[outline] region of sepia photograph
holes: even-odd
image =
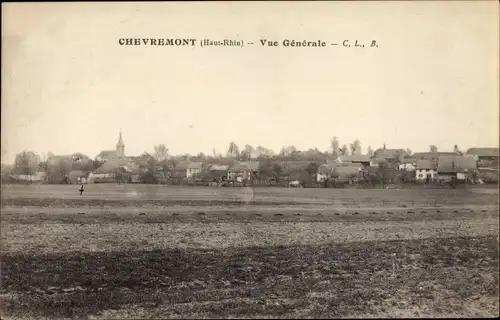
[[[400,318],[499,318],[499,203],[500,39],[499,1],[296,1],[60,2],[2,3],[1,126],[0,319],[203,319]]]

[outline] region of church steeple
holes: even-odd
[[[120,129],[119,137],[118,141],[116,145],[116,151],[118,156],[120,157],[124,157],[124,148],[125,146],[123,141],[122,134],[121,130]]]

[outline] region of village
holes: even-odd
[[[93,159],[80,153],[68,155],[50,155],[45,161],[32,152],[26,151],[17,155],[15,164],[11,166],[2,165],[2,183],[40,183],[63,184],[116,183],[174,184],[181,185],[249,186],[270,185],[289,187],[373,187],[378,185],[407,184],[441,185],[446,184],[454,186],[462,184],[493,184],[498,182],[498,170],[499,148],[470,148],[463,152],[455,145],[452,152],[439,152],[435,146],[431,146],[429,151],[412,153],[410,149],[394,149],[383,146],[373,151],[369,146],[366,154],[362,154],[359,139],[348,145],[339,146],[338,137],[331,138],[331,152],[322,152],[317,149],[299,151],[293,146],[283,147],[279,155],[263,147],[254,148],[248,145],[241,152],[235,143],[231,141],[226,156],[215,153],[209,157],[203,154],[195,155],[170,156],[165,145],[156,145],[154,154],[145,153],[139,156],[126,156],[123,137],[121,131],[115,149],[102,151]]]

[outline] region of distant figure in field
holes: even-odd
[[[82,183],[80,190],[79,188],[79,190],[81,196],[84,190],[83,184]]]

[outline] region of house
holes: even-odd
[[[336,161],[340,163],[352,163],[361,164],[365,166],[369,166],[371,158],[367,155],[346,155],[342,156],[342,155],[337,157]]]
[[[383,165],[388,164],[388,161],[384,158],[379,158],[375,157],[371,159],[370,158],[370,162],[369,166],[372,167],[380,167],[378,166]]]
[[[323,164],[319,166],[318,171],[316,175],[316,181],[320,183],[324,182],[325,180],[329,179],[331,173],[332,173],[334,166],[335,165],[329,164]]]
[[[105,162],[113,160],[118,159],[118,155],[116,151],[114,150],[103,150],[96,156],[96,160],[101,162]]]
[[[120,130],[118,141],[115,150],[105,150],[101,151],[96,157],[96,160],[101,162],[105,162],[120,159],[124,159],[125,155],[124,151],[125,147],[121,131]]]
[[[39,168],[26,170],[25,168],[18,167],[14,167],[10,172],[9,177],[11,181],[25,182],[32,183],[36,182],[39,183],[45,181],[46,177],[46,173],[44,172]]]
[[[68,180],[71,185],[72,184],[86,184],[89,173],[81,170],[74,170],[70,172],[69,171]]]
[[[327,179],[333,179],[338,182],[355,182],[359,174],[366,166],[360,163],[341,163],[336,165],[334,164],[325,164],[321,165],[318,169],[317,178],[317,182],[323,182]]]
[[[420,181],[421,182],[425,181],[427,182],[434,181],[438,179],[438,162],[433,160],[423,159],[419,159],[416,163],[415,177],[416,181]]]
[[[133,163],[128,163],[126,164],[121,166],[123,179],[121,180],[131,183],[139,183],[140,181],[140,175],[141,171],[143,171],[139,166]]]
[[[187,161],[178,161],[180,162],[176,162],[170,163],[169,168],[170,166],[169,172],[170,170],[170,176],[173,180],[177,180],[184,179],[187,177],[187,171],[189,162]]]
[[[418,152],[413,154],[412,153],[411,157],[417,160],[427,160],[436,161],[436,163],[439,159],[439,156],[455,156],[459,155],[458,153],[454,152]]]
[[[399,163],[398,168],[399,171],[415,171],[416,169],[416,167],[417,159],[416,159],[412,157],[407,157],[409,158],[403,158],[401,162]]]
[[[478,182],[482,184],[486,183],[487,184],[497,184],[499,181],[499,177],[500,177],[498,168],[478,168],[478,172],[477,179],[478,177]]]
[[[319,161],[281,161],[277,163],[281,168],[280,175],[282,179],[286,181],[299,180],[303,180],[307,178],[309,174],[307,170],[311,163],[315,163],[319,167],[323,164]]]
[[[499,168],[499,148],[471,148],[467,150],[466,155],[474,156],[477,161],[477,166],[481,168]]]
[[[199,162],[191,162],[187,164],[186,173],[186,178],[189,179],[195,178],[197,176],[202,172],[203,163]]]
[[[227,179],[228,172],[230,168],[230,165],[212,164],[207,166],[207,170],[204,171],[204,176],[212,180],[223,180]]]
[[[476,159],[471,156],[458,156],[440,156],[438,162],[438,168],[437,168],[439,180],[444,181],[449,181],[453,179],[461,180],[465,180],[468,174],[473,172],[477,169]]]
[[[116,178],[118,174],[120,174],[123,170],[121,164],[112,161],[108,161],[88,175],[88,180],[87,178],[88,183],[93,183],[112,182],[116,182]]]
[[[260,163],[257,161],[249,161],[247,162],[238,162],[231,167],[228,172],[228,179],[232,181],[241,181],[250,179],[259,172]]]
[[[474,156],[479,160],[487,160],[492,161],[496,160],[498,161],[500,155],[499,154],[499,148],[471,148],[466,151],[466,155],[469,155]]]
[[[335,181],[342,182],[344,182],[355,183],[357,180],[361,170],[363,170],[364,166],[360,165],[354,165],[350,166],[341,166],[334,168],[333,175],[334,173],[334,177],[336,177]]]

